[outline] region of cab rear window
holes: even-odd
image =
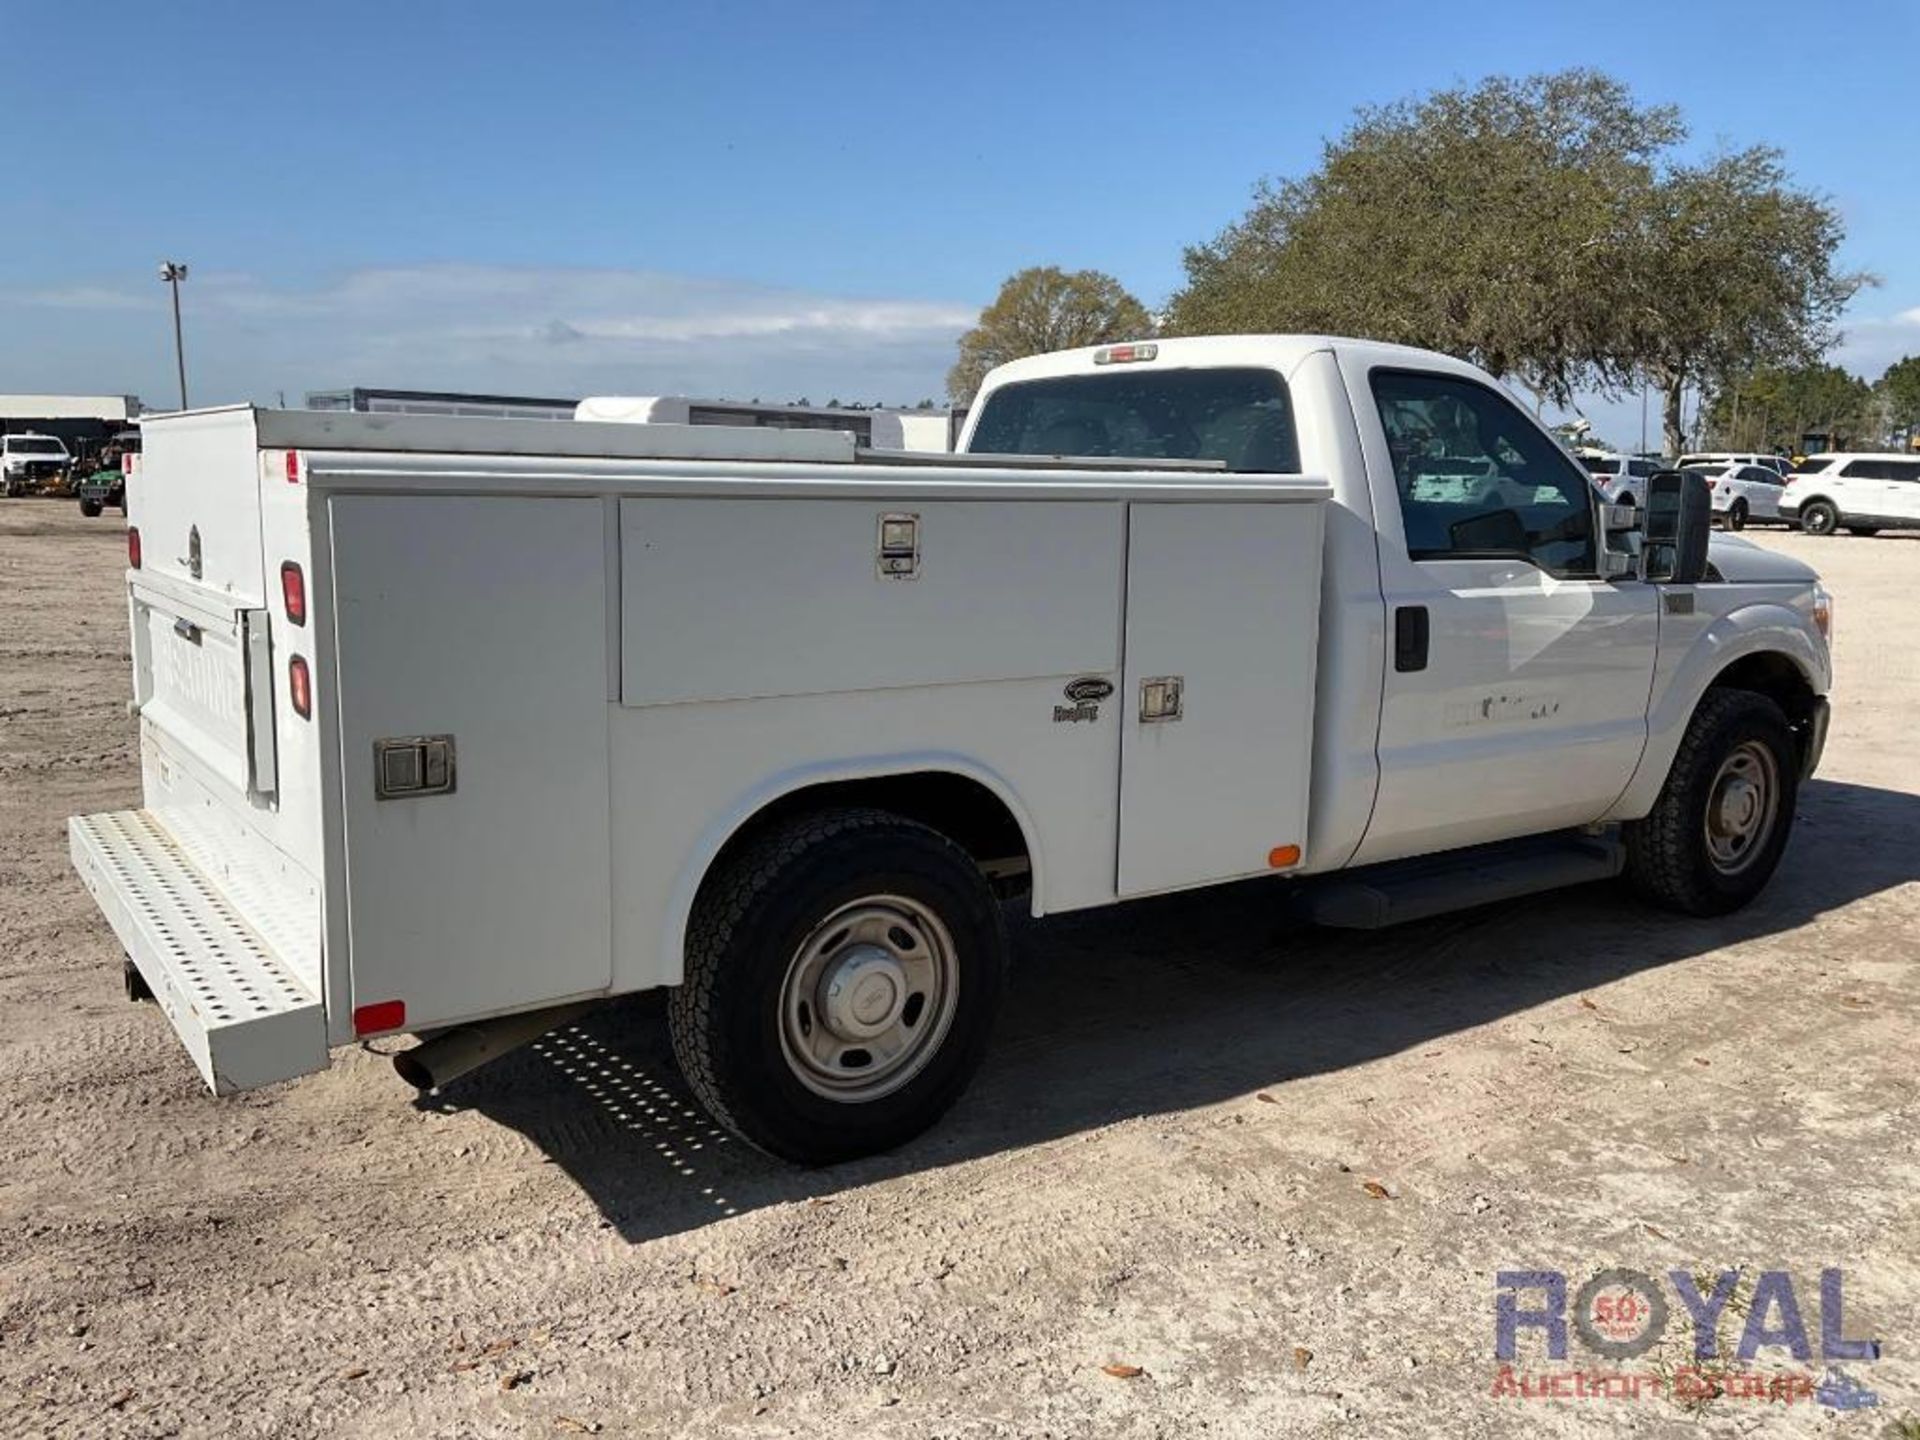
[[[1299,448],[1289,394],[1278,372],[1257,368],[1217,368],[1052,377],[1003,385],[988,396],[968,447],[970,453],[1048,456],[1118,457],[1215,460],[1236,472],[1299,473]]]

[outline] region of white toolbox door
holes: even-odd
[[[1274,851],[1295,846],[1305,861],[1323,511],[1319,504],[1135,504],[1129,515],[1118,893],[1133,895],[1270,872]],[[1143,713],[1143,695],[1167,703],[1177,682],[1177,715],[1157,719]]]
[[[401,1000],[408,1029],[600,990],[611,982],[607,594],[603,506],[597,499],[448,496],[342,496],[330,506],[354,1007]],[[452,790],[378,798],[375,743],[406,737],[451,737]]]

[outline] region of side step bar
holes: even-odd
[[[1445,853],[1334,876],[1309,888],[1300,900],[1304,919],[1332,928],[1375,929],[1573,885],[1614,878],[1624,869],[1625,850],[1617,835],[1593,836],[1580,833]]]

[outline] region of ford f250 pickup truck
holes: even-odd
[[[989,375],[955,456],[860,451],[848,434],[219,409],[151,420],[130,499],[128,586],[145,803],[71,822],[72,858],[129,955],[129,990],[158,999],[214,1091],[266,1084],[324,1067],[330,1046],[407,1031],[424,1038],[395,1061],[413,1084],[435,1087],[611,995],[665,986],[674,1050],[699,1099],[748,1142],[806,1164],[897,1146],[957,1098],[983,1054],[1005,982],[1004,896],[1043,916],[1254,876],[1318,924],[1370,928],[1564,884],[1621,876],[1652,903],[1704,915],[1746,904],[1772,875],[1826,734],[1830,600],[1806,567],[1710,529],[1702,482],[1676,472],[1649,477],[1641,509],[1607,505],[1578,463],[1486,374],[1440,354],[1339,338],[1252,336],[1114,345],[1018,361]]]

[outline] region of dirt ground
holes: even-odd
[[[726,1140],[705,1121],[672,1072],[658,1001],[627,1002],[418,1104],[378,1054],[345,1050],[323,1076],[228,1100],[208,1096],[158,1010],[122,999],[119,950],[67,865],[66,816],[138,803],[117,519],[83,520],[70,503],[0,503],[0,1436],[422,1436],[1571,1434],[1599,1423],[1640,1432],[1879,1435],[1920,1408],[1920,985],[1920,771],[1910,733],[1920,712],[1920,538],[1759,538],[1817,563],[1838,597],[1834,735],[1782,869],[1761,904],[1721,922],[1676,921],[1598,886],[1369,936],[1288,931],[1261,886],[1022,926],[1011,1004],[984,1075],[943,1127],[900,1154],[825,1171],[792,1171]],[[1832,1378],[1820,1355],[1819,1270],[1843,1269],[1847,1335],[1881,1340],[1882,1359],[1840,1367],[1882,1403],[1853,1411],[1649,1386],[1637,1400],[1496,1394],[1497,1272],[1558,1269],[1572,1288],[1615,1264],[1647,1272],[1742,1270],[1739,1311],[1759,1270],[1789,1271],[1813,1342],[1809,1364],[1767,1349],[1755,1368]],[[1664,1340],[1644,1359],[1584,1368],[1670,1375],[1689,1344],[1678,1302]],[[1556,1365],[1527,1331],[1516,1375],[1571,1374],[1585,1352]]]

